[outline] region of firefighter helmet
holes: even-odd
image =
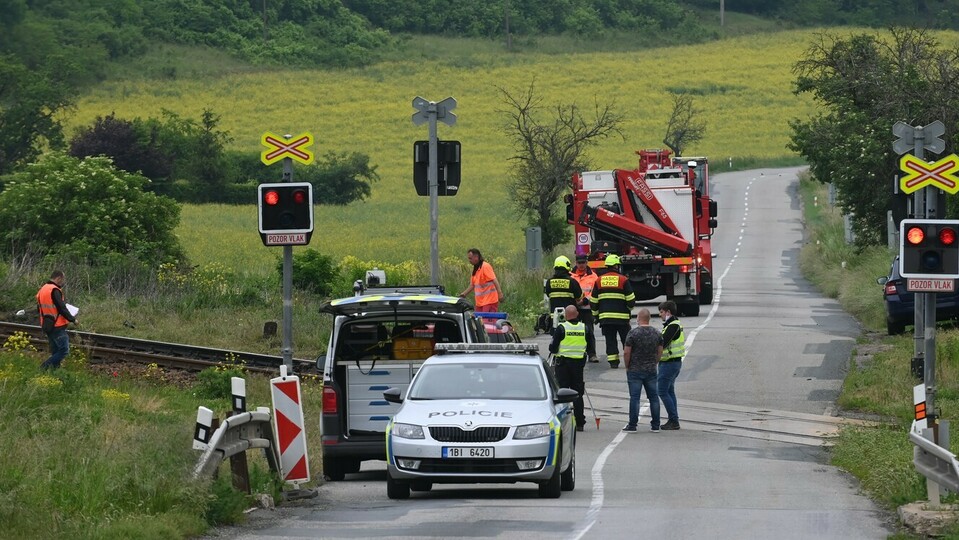
[[[605,265],[608,267],[616,266],[620,265],[621,261],[619,256],[615,254],[608,254],[605,260]]]
[[[567,270],[572,270],[572,265],[568,257],[564,256],[558,256],[554,261],[554,268],[564,268]]]

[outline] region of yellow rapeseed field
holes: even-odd
[[[635,167],[635,149],[660,146],[670,109],[671,92],[691,92],[708,126],[705,139],[685,153],[710,156],[713,172],[741,157],[775,158],[788,156],[788,120],[808,117],[816,109],[809,97],[793,95],[794,66],[816,38],[817,29],[747,36],[699,45],[616,53],[475,56],[466,66],[412,61],[380,64],[363,69],[251,72],[197,80],[104,83],[82,100],[70,126],[89,124],[96,116],[114,112],[122,118],[159,116],[164,108],[195,119],[207,107],[222,115],[220,127],[235,137],[234,148],[258,153],[263,131],[297,134],[309,130],[316,136],[316,153],[354,151],[368,154],[381,176],[371,200],[342,207],[318,206],[312,247],[339,259],[351,254],[365,260],[429,260],[429,198],[416,196],[411,182],[413,141],[428,138],[426,126],[413,126],[411,100],[417,95],[438,101],[450,95],[458,101],[456,126],[439,125],[439,138],[462,141],[462,183],[459,195],[439,199],[440,256],[462,256],[467,248],[477,246],[487,255],[505,258],[521,266],[525,256],[524,223],[512,206],[504,183],[514,151],[503,129],[506,119],[500,87],[518,97],[532,83],[544,106],[574,103],[587,113],[597,104],[610,104],[625,120],[622,125],[626,140],[616,137],[600,141],[589,153],[594,169]],[[196,264],[220,261],[251,272],[273,267],[281,249],[263,247],[256,232],[255,206],[187,206],[179,233]],[[279,181],[281,165],[264,168],[260,181]]]

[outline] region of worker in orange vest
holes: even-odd
[[[49,281],[40,288],[36,297],[38,306],[41,328],[48,338],[51,354],[41,365],[41,369],[58,369],[69,352],[69,339],[66,330],[68,324],[77,321],[67,308],[62,290],[66,281],[64,272],[57,270],[52,273]]]
[[[576,264],[571,275],[579,284],[583,292],[584,298],[582,302],[578,307],[579,315],[579,319],[586,326],[587,352],[587,356],[590,363],[598,363],[596,352],[594,328],[594,319],[589,298],[599,276],[589,267],[587,255],[579,253],[576,257]]]
[[[467,253],[468,260],[473,267],[470,286],[458,296],[465,298],[472,290],[475,295],[475,312],[499,312],[499,302],[503,297],[501,288],[492,266],[484,259],[480,251],[476,248],[470,248]]]

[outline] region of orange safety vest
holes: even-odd
[[[51,283],[47,283],[41,287],[36,297],[38,305],[40,320],[40,325],[43,326],[43,320],[44,316],[50,316],[55,318],[54,328],[69,325],[69,320],[62,316],[56,306],[53,300],[53,290],[59,290],[63,294],[61,289],[55,284]],[[65,297],[61,296],[62,299],[65,303]]]
[[[577,272],[573,272],[571,275],[580,285],[582,289],[584,297],[587,300],[584,305],[579,308],[582,309],[592,309],[588,301],[599,277],[595,271],[591,271],[588,273],[581,274]]]
[[[499,299],[494,282],[495,274],[491,266],[485,260],[481,265],[480,269],[472,275],[471,282],[474,286],[475,302],[476,306],[483,306],[498,303]]]

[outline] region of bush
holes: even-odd
[[[302,252],[294,254],[293,260],[292,277],[293,285],[300,289],[314,292],[323,296],[329,296],[333,290],[334,284],[340,276],[337,266],[332,257],[324,255],[313,249],[307,249]],[[283,262],[281,258],[277,265],[277,270],[282,280],[283,268]]]
[[[73,256],[92,261],[111,253],[132,256],[138,260],[153,264],[175,257],[182,257],[182,249],[174,233],[180,217],[180,207],[171,199],[143,191],[149,181],[143,176],[118,170],[109,158],[99,157],[80,160],[62,153],[52,153],[44,159],[5,179],[6,189],[0,193],[0,238],[3,242],[2,252],[13,256],[34,251],[45,253],[68,249]]]
[[[245,377],[245,372],[241,366],[230,366],[222,365],[212,368],[206,369],[197,374],[197,384],[195,388],[195,393],[198,398],[217,399],[231,399],[232,392],[231,377]]]

